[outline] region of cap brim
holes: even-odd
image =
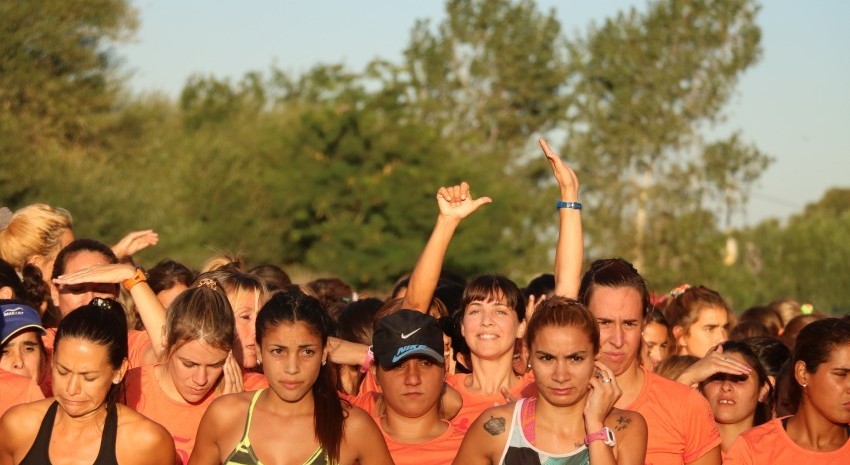
[[[9,334],[1,341],[0,340],[0,345],[4,345],[11,339],[22,332],[28,329],[35,329],[39,330],[42,335],[46,334],[46,330],[40,325],[35,324],[26,325],[18,328]]]
[[[407,351],[400,355],[393,356],[392,358],[387,357],[387,359],[379,360],[380,365],[385,368],[389,368],[398,364],[409,358],[416,356],[424,356],[434,360],[439,363],[443,363],[445,359],[443,355],[426,346],[422,346],[422,347]]]

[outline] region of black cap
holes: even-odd
[[[426,356],[440,363],[444,363],[443,348],[443,333],[436,319],[431,316],[415,310],[400,310],[400,311],[379,319],[373,337],[373,350],[377,363],[386,369],[392,367],[412,356]]]

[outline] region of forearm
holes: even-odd
[[[161,351],[164,346],[163,333],[162,329],[165,325],[166,317],[166,311],[154,292],[146,282],[140,282],[131,288],[130,293],[132,297],[145,328],[151,340],[153,348],[157,356],[161,355]]]
[[[555,294],[571,298],[577,298],[580,285],[582,263],[583,259],[583,236],[580,210],[569,208],[563,208],[559,210],[560,221],[559,234],[556,251],[555,262]]]
[[[580,285],[582,263],[583,259],[583,234],[581,220],[581,210],[573,208],[559,208],[559,233],[556,250],[554,276],[555,274],[555,294],[571,298],[577,298]],[[578,202],[578,190],[565,188],[561,190],[560,200],[566,202]]]
[[[328,357],[331,362],[342,365],[361,365],[366,358],[369,346],[329,336],[328,341],[329,350]]]
[[[447,250],[456,229],[461,219],[447,217],[439,215],[433,231],[411,275],[406,295],[402,304],[403,308],[414,309],[426,312],[428,309],[438,282]]]

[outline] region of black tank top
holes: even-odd
[[[42,422],[34,443],[19,465],[51,465],[49,457],[49,445],[54,425],[58,404],[55,400],[48,409]],[[118,465],[115,450],[117,431],[117,407],[110,402],[107,406],[107,415],[100,447],[98,455],[92,465]]]

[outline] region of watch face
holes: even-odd
[[[606,445],[613,446],[615,445],[615,438],[614,433],[611,429],[606,427],[605,429],[604,427],[604,432],[606,437],[604,441]]]

